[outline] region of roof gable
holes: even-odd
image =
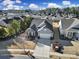
[[[42,19],[34,18],[31,23],[30,27],[34,24],[35,24],[37,28],[39,25],[40,24],[45,20]]]
[[[46,20],[44,20],[40,25],[39,27],[38,25],[38,31],[44,31],[45,33],[45,30],[52,31],[52,25]]]
[[[41,27],[38,31],[38,32],[43,33],[52,33],[52,31],[48,28],[45,26]]]
[[[35,31],[37,31],[37,28],[35,24],[33,24],[30,28],[34,30]]]
[[[47,21],[45,20],[46,27],[52,31],[54,30],[51,28],[53,28],[51,24]]]
[[[47,29],[49,33],[49,30],[51,32],[53,27],[52,26],[52,20],[42,19],[35,19],[37,18],[33,19],[31,24],[30,27],[32,29],[38,32],[44,32],[45,29]]]

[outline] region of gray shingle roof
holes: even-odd
[[[73,28],[79,28],[79,24],[78,24]]]
[[[37,31],[37,28],[35,24],[33,24],[30,28],[36,31]]]
[[[72,28],[67,31],[72,32],[79,32],[79,29],[73,28],[75,29]]]
[[[40,31],[38,32],[41,33],[48,33],[49,34],[53,32],[49,29],[45,27]]]
[[[38,34],[37,29],[37,28],[35,24],[33,24],[30,28],[34,30],[37,37]]]
[[[34,30],[30,28],[29,28],[25,31],[30,32],[34,32]]]
[[[30,27],[34,24],[35,24],[37,28],[38,26],[38,25],[44,21],[43,19],[36,18],[32,20]]]
[[[72,23],[76,20],[74,19],[62,19],[61,22],[62,26],[62,30],[63,28],[64,30],[68,28],[68,27],[72,25]]]
[[[51,24],[52,24],[52,21],[51,20],[45,20],[45,19],[34,19],[34,20],[33,19],[30,27],[36,28],[33,26],[35,23],[36,27],[38,27],[38,30],[42,28],[42,30],[38,32],[49,32],[50,33],[53,29],[52,29],[53,28]],[[39,26],[42,23],[43,23],[41,26]],[[43,28],[42,27],[45,25],[45,27]],[[44,29],[46,29],[46,31]],[[39,26],[39,27],[38,26]]]
[[[76,25],[68,30],[68,31],[77,32],[79,31],[79,24],[77,25]]]
[[[9,25],[7,24],[2,20],[1,19],[0,24],[1,26],[5,26],[6,27]]]
[[[47,21],[49,20],[45,20],[46,27],[52,31],[53,31],[53,28],[50,21],[51,20]]]

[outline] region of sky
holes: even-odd
[[[0,0],[0,10],[23,10],[27,9],[38,10],[42,10],[48,8],[60,8],[71,7],[75,7],[79,6],[79,0]]]

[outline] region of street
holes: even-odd
[[[26,56],[22,56],[18,55],[20,56],[0,56],[0,59],[32,59],[30,57]]]

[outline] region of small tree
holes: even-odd
[[[15,34],[15,29],[13,27],[9,27],[8,29],[9,33],[9,37],[10,36]]]
[[[28,28],[32,20],[32,18],[30,17],[24,17],[24,21],[21,21],[20,25],[21,23],[21,30],[24,31]]]
[[[3,27],[1,27],[0,30],[0,38],[3,38],[8,36],[9,34],[8,29]]]
[[[20,22],[17,20],[13,20],[11,23],[11,25],[15,30],[16,33],[19,32],[20,28]]]

